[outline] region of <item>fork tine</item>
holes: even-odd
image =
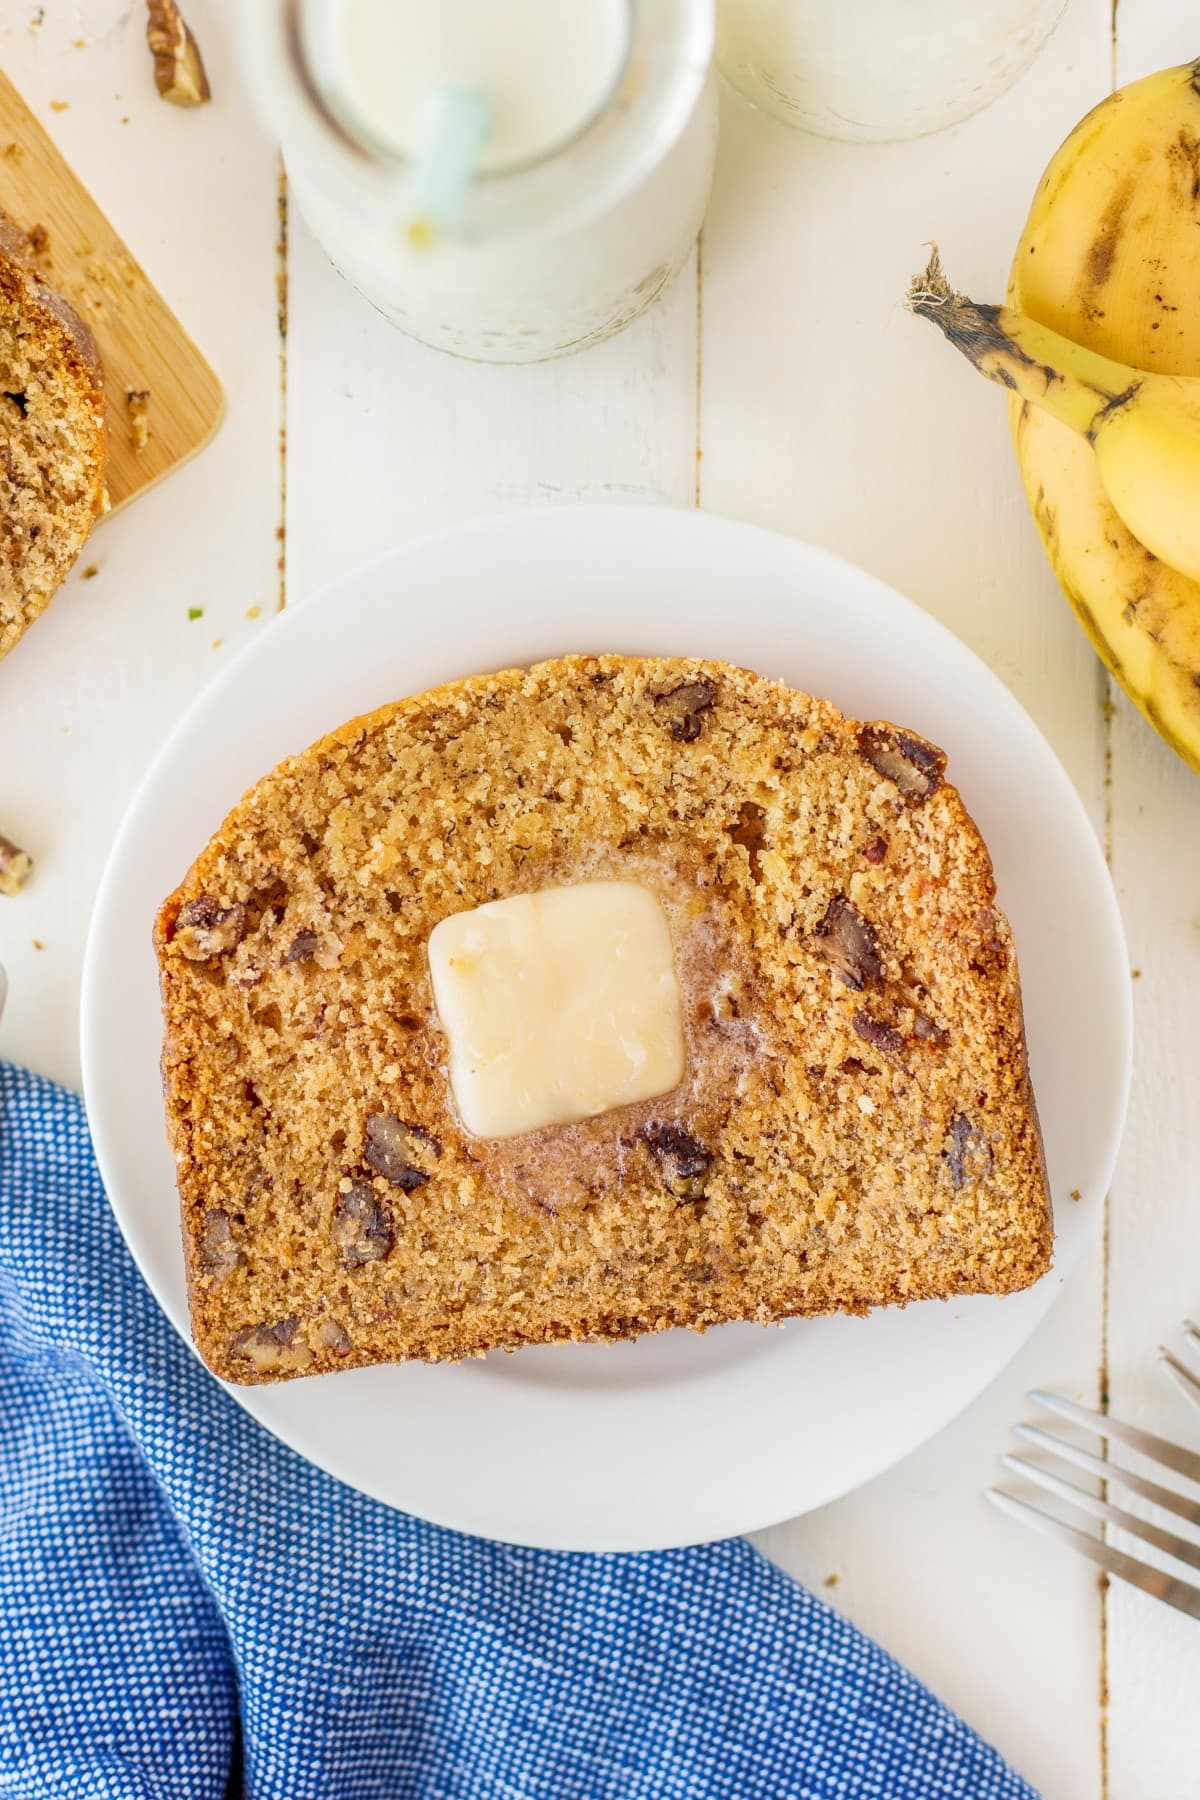
[[[1001,1490],[989,1488],[984,1493],[991,1503],[1026,1525],[1067,1545],[1113,1575],[1194,1618],[1200,1619],[1200,1589],[1141,1562],[1086,1532],[1077,1529]]]
[[[1173,1355],[1163,1347],[1159,1347],[1158,1359],[1168,1378],[1194,1405],[1200,1407],[1200,1381]]]
[[[1110,1462],[1035,1426],[1019,1424],[1013,1427],[1015,1436],[1052,1454],[1059,1458],[1106,1481],[1110,1487],[1121,1487],[1134,1493],[1194,1525],[1200,1526],[1200,1503],[1176,1493],[1118,1464]]]
[[[1194,1322],[1187,1320],[1183,1326],[1183,1335],[1193,1349],[1200,1350],[1200,1330]]]
[[[1027,1397],[1037,1405],[1084,1427],[1102,1437],[1121,1442],[1148,1458],[1174,1470],[1200,1485],[1200,1456],[1155,1435],[1100,1414],[1069,1399],[1043,1390],[1033,1390]]]
[[[1150,1544],[1192,1568],[1200,1570],[1200,1545],[1189,1542],[1063,1479],[1049,1469],[1013,1455],[1004,1455],[999,1460],[1007,1470],[1043,1488],[1097,1518],[1109,1522],[1143,1542]]]

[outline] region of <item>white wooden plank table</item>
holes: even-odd
[[[1049,1800],[1195,1800],[1200,1791],[1200,1629],[1015,1528],[980,1500],[1029,1385],[1054,1385],[1170,1432],[1188,1428],[1151,1358],[1160,1336],[1200,1301],[1195,1097],[1200,1078],[1200,786],[1106,685],[1045,564],[1022,498],[997,397],[903,312],[902,294],[927,239],[938,239],[961,286],[998,297],[1036,178],[1058,141],[1110,84],[1196,55],[1195,20],[1183,0],[1074,1],[1031,73],[986,114],[949,133],[906,146],[848,147],[800,137],[725,96],[716,190],[699,257],[654,312],[617,340],[567,362],[520,371],[461,365],[404,340],[338,279],[294,216],[281,244],[277,154],[252,117],[233,58],[234,0],[190,0],[217,99],[191,115],[158,101],[141,38],[141,7],[110,0],[11,0],[0,15],[0,58],[220,373],[231,401],[222,435],[200,459],[95,534],[96,579],[71,582],[0,675],[0,825],[35,853],[38,876],[18,902],[0,902],[0,952],[13,988],[0,1052],[76,1084],[76,1014],[88,904],[131,787],[180,709],[280,604],[284,548],[288,604],[395,542],[482,511],[575,499],[629,498],[703,506],[819,542],[865,565],[927,606],[994,666],[1049,735],[1109,847],[1137,971],[1137,1065],[1131,1121],[1104,1231],[1028,1348],[969,1412],[896,1469],[845,1501],[763,1534],[763,1548],[883,1641],[1007,1754]]]

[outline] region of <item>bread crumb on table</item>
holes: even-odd
[[[134,449],[139,454],[146,448],[150,438],[149,415],[150,389],[128,389],[126,399],[130,422],[131,435]]]

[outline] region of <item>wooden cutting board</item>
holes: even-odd
[[[224,397],[216,375],[10,82],[0,72],[0,206],[25,230],[41,224],[47,235],[46,249],[31,258],[41,275],[73,305],[94,333],[103,364],[110,436],[108,486],[114,510],[195,454],[215,433],[224,412]],[[129,393],[148,393],[146,420],[149,435],[142,450],[136,447]]]

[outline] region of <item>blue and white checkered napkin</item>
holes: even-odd
[[[527,1800],[1033,1800],[1031,1791],[973,1733],[873,1644],[739,1540],[671,1553],[603,1557],[534,1552],[463,1537],[386,1509],[316,1471],[250,1421],[178,1340],[133,1267],[100,1187],[78,1098],[0,1062],[0,1796],[61,1800]]]

